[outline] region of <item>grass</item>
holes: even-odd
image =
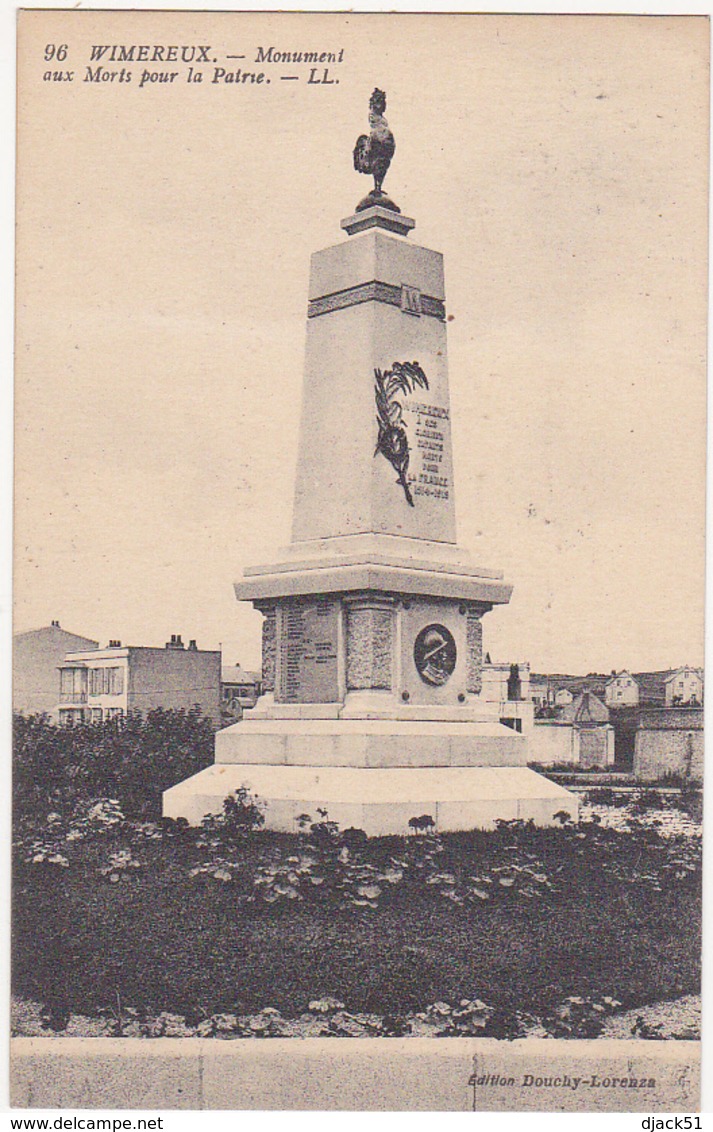
[[[213,729],[195,713],[153,712],[147,716],[70,729],[57,728],[41,717],[15,717],[14,778],[13,992],[26,1003],[40,1003],[55,1031],[63,1032],[72,1014],[117,1021],[137,1016],[145,1034],[166,1011],[214,1031],[215,1015],[251,1015],[270,1007],[295,1020],[316,1000],[339,999],[348,1011],[378,1016],[378,1032],[415,1032],[414,1014],[449,1015],[458,1032],[480,1027],[486,1015],[492,1036],[515,1036],[522,1021],[514,1012],[529,1012],[557,1035],[596,1036],[604,1009],[639,1007],[698,991],[700,947],[700,837],[651,825],[660,797],[639,792],[617,808],[617,829],[592,820],[548,830],[508,822],[495,832],[371,839],[321,820],[290,836],[264,832],[256,802],[240,790],[221,815],[197,830],[159,821],[161,790],[212,761]],[[600,802],[623,803],[615,790],[591,790]],[[687,812],[699,802],[688,789],[678,801]]]
[[[190,866],[215,851],[198,845],[194,834],[141,842],[125,828],[75,845],[69,868],[18,861],[15,872],[13,987],[16,994],[42,1002],[59,1022],[71,1012],[93,1015],[111,1010],[118,1001],[143,1013],[170,1011],[194,1021],[221,1012],[250,1013],[271,1005],[290,1018],[305,1010],[311,999],[334,995],[350,1010],[386,1014],[425,1009],[431,1002],[479,998],[499,1010],[547,1011],[570,995],[615,997],[628,1008],[698,990],[700,901],[698,877],[651,888],[668,859],[655,834],[619,834],[591,827],[584,841],[572,830],[505,832],[370,842],[361,855],[378,862],[409,853],[423,860],[374,907],[340,906],[333,890],[314,890],[313,897],[267,904],[254,896],[253,878],[259,863],[303,851],[310,839],[251,832],[231,848],[238,866],[227,884],[209,875],[190,876]],[[530,901],[513,889],[497,889],[492,900],[457,905],[445,897],[449,885],[428,878],[453,875],[456,891],[467,891],[468,876],[534,856],[558,884]],[[113,884],[97,868],[128,839],[142,862],[141,869],[126,869]],[[333,867],[328,847],[322,866]],[[636,870],[625,863],[639,857]]]

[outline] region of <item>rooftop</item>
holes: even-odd
[[[239,664],[234,666],[223,666],[221,670],[221,680],[224,684],[231,683],[257,683],[262,681],[262,673],[250,670],[244,670]]]

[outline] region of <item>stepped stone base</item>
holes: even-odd
[[[527,745],[523,736],[497,722],[439,720],[337,719],[326,718],[278,719],[246,719],[216,734],[216,764],[269,764],[274,766],[351,767],[376,768],[421,767],[520,766],[526,763]],[[314,705],[304,705],[305,710],[314,711]]]
[[[377,768],[326,766],[284,766],[217,763],[163,793],[163,816],[186,819],[196,825],[208,814],[221,812],[224,798],[243,785],[265,804],[265,828],[283,832],[296,832],[296,818],[305,812],[318,821],[317,806],[342,828],[360,828],[370,836],[409,834],[409,819],[430,814],[439,832],[494,828],[497,819],[533,820],[537,825],[552,825],[556,813],[563,810],[576,820],[579,812],[576,796],[526,767],[399,767]]]

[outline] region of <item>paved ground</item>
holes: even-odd
[[[658,1036],[663,1039],[700,1039],[701,1031],[701,998],[697,995],[688,995],[677,1000],[658,1003],[619,1014],[608,1019],[601,1037],[606,1038],[626,1039],[638,1036],[649,1037]],[[637,1023],[640,1018],[644,1024],[644,1033]]]

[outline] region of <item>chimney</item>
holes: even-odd
[[[121,641],[119,640],[113,639],[109,641],[108,648],[121,648]]]
[[[171,637],[170,642],[166,642],[165,648],[169,650],[183,650],[185,647],[180,634],[172,634]]]
[[[197,651],[197,644],[195,639],[190,639],[188,647],[189,651]]]
[[[53,627],[60,628],[60,624],[59,620],[54,620],[54,618],[51,622],[51,626]]]

